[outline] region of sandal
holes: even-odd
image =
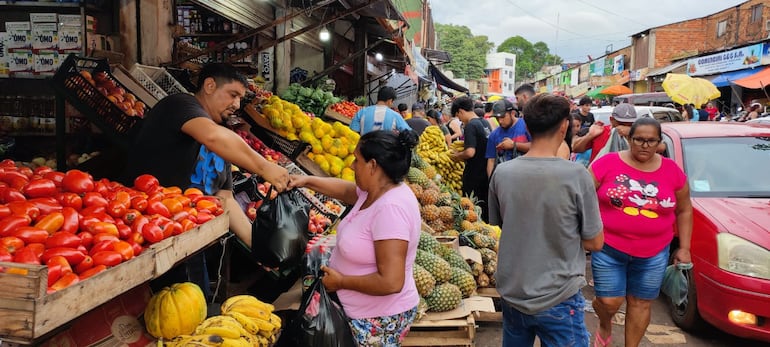
[[[612,335],[609,336],[605,339],[602,338],[599,333],[599,328],[597,325],[597,328],[595,332],[595,337],[593,347],[606,347],[611,346],[612,342]]]

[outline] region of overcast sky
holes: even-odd
[[[688,19],[699,18],[732,7],[746,0],[536,0],[430,0],[435,23],[462,25],[469,27],[474,35],[486,35],[497,46],[509,37],[519,35],[533,43],[542,41],[547,44],[551,52],[561,56],[565,62],[587,62],[589,53],[593,58],[601,57],[610,44],[613,51],[630,45],[630,36],[647,29]],[[682,45],[687,45],[687,40],[683,37]]]

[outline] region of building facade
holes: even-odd
[[[487,54],[487,67],[486,67],[488,82],[488,93],[493,94],[511,96],[514,94],[515,87],[516,63],[516,55],[511,53],[501,52]]]

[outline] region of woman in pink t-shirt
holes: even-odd
[[[627,304],[625,331],[625,346],[638,346],[650,321],[650,303],[658,296],[669,257],[669,246],[677,229],[679,234],[679,248],[675,255],[675,262],[690,263],[690,238],[692,230],[692,209],[687,181],[684,173],[675,162],[656,153],[657,146],[661,141],[661,126],[655,119],[645,117],[635,121],[629,131],[629,150],[608,154],[598,159],[590,166],[595,182],[604,229],[605,243],[603,250],[592,253],[591,263],[596,295],[593,306],[600,320],[595,336],[594,346],[611,346],[611,320],[625,299]]]
[[[362,136],[354,153],[355,184],[341,179],[310,176],[292,176],[289,187],[306,187],[354,206],[337,227],[337,244],[330,259],[329,267],[321,267],[324,272],[323,283],[328,292],[336,292],[349,319],[355,341],[362,346],[388,346],[399,345],[414,320],[419,297],[412,275],[421,226],[419,205],[413,192],[402,182],[411,164],[411,150],[417,142],[417,135],[412,131],[405,131],[398,134],[388,131],[373,131]]]

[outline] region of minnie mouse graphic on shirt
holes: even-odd
[[[635,216],[641,215],[651,219],[659,218],[658,212],[660,208],[671,208],[676,205],[669,196],[662,200],[658,195],[659,191],[658,182],[630,179],[626,174],[621,174],[616,177],[615,181],[616,187],[607,190],[607,195],[610,199],[611,204],[615,207],[622,210],[626,215]]]

